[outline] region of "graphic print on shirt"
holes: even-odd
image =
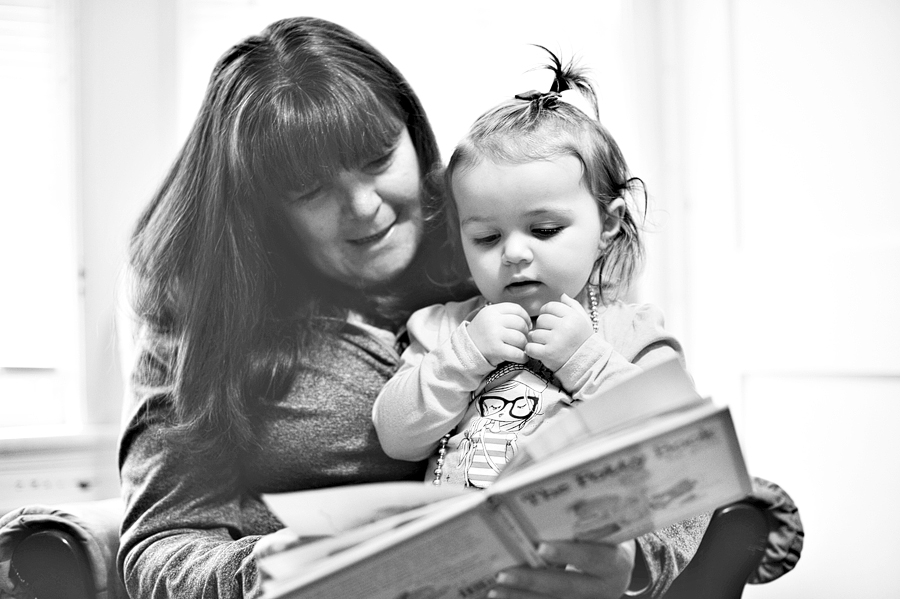
[[[473,393],[473,402],[478,414],[464,433],[459,445],[459,463],[462,467],[466,485],[485,489],[495,478],[516,452],[519,436],[536,428],[541,420],[550,395],[562,395],[568,403],[568,396],[544,374],[526,365],[511,363],[504,363],[484,380],[480,388]]]

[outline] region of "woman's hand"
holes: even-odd
[[[526,363],[525,347],[531,322],[527,312],[518,304],[507,302],[495,304],[490,304],[481,309],[468,325],[467,332],[477,348],[488,362],[495,366],[505,361],[520,363]]]
[[[525,347],[527,355],[540,361],[551,370],[555,372],[564,365],[575,352],[593,334],[593,327],[590,317],[579,302],[563,294],[559,302],[549,302],[542,307],[532,330],[528,335],[529,341]]]
[[[0,599],[25,599],[32,596],[27,589],[20,586],[16,587],[13,582],[10,573],[10,560],[0,561]]]
[[[619,599],[628,588],[635,562],[636,543],[632,540],[616,545],[582,542],[548,542],[540,544],[538,552],[550,566],[543,568],[518,567],[503,571],[497,576],[498,584],[489,593],[489,597],[499,599]]]

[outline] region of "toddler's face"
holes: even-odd
[[[483,161],[473,167],[465,167],[454,174],[451,182],[458,213],[463,248],[470,271],[481,293],[491,302],[515,302],[534,317],[545,303],[559,300],[562,293],[574,298],[585,288],[602,246],[603,218],[598,204],[582,183],[582,164],[575,156],[563,156],[555,159],[517,164]]]

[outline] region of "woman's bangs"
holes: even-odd
[[[332,179],[341,171],[360,168],[382,156],[395,145],[403,125],[398,109],[390,110],[395,101],[379,99],[371,90],[367,93],[334,95],[327,100],[321,98],[304,98],[281,110],[267,138],[261,141],[266,148],[260,153],[258,165],[266,178],[265,185],[274,191],[296,191],[319,185]]]

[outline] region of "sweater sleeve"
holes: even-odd
[[[238,460],[225,457],[212,459],[174,445],[164,434],[165,425],[172,419],[172,405],[164,386],[152,387],[153,382],[160,382],[164,367],[152,354],[144,353],[137,367],[150,378],[135,387],[141,402],[124,430],[120,445],[119,464],[125,510],[117,565],[130,596],[151,599],[174,597],[190,599],[246,599],[259,596],[261,590],[252,551],[259,535],[245,535],[242,519]]]
[[[694,556],[709,522],[711,514],[704,514],[642,536],[637,539],[638,550],[642,552],[648,568],[650,581],[648,586],[635,596],[650,599],[661,599],[674,581]]]
[[[433,453],[441,437],[452,429],[462,418],[468,405],[470,393],[494,367],[484,358],[468,335],[466,318],[472,310],[470,302],[431,306],[418,311],[410,317],[407,327],[411,343],[403,353],[399,370],[382,389],[373,405],[373,421],[382,447],[387,454],[396,459],[416,461],[426,458]]]

